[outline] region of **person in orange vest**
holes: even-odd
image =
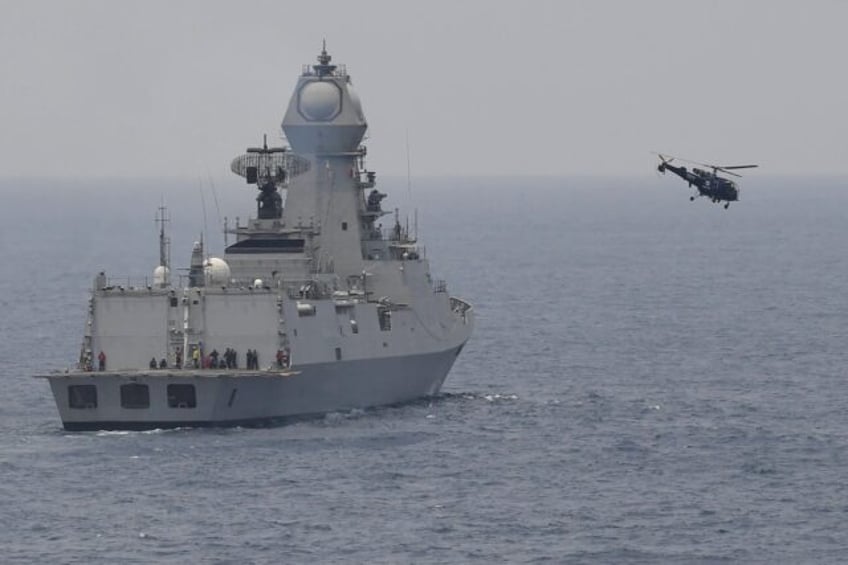
[[[106,357],[105,353],[101,350],[98,356],[99,366],[99,371],[104,371],[106,366]]]

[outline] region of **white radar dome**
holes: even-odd
[[[227,263],[223,259],[215,257],[210,257],[204,264],[204,271],[207,284],[211,286],[222,286],[227,285],[231,275],[231,271]]]
[[[328,121],[333,119],[340,112],[341,106],[341,91],[334,83],[326,81],[314,81],[308,83],[300,90],[298,107],[301,113],[306,119],[316,121]]]
[[[156,286],[163,287],[167,285],[169,278],[169,270],[166,266],[160,265],[155,268],[153,272],[153,284]]]

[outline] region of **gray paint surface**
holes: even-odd
[[[323,49],[316,65],[304,66],[282,125],[296,158],[309,166],[257,182],[266,197],[271,193],[285,206],[273,214],[251,219],[230,231],[242,245],[289,239],[299,242],[295,251],[249,254],[225,252],[223,259],[207,256],[200,242],[193,243],[188,279],[154,277],[153,284],[111,280],[103,271],[95,277],[77,370],[48,376],[60,414],[67,429],[133,429],[178,425],[239,423],[402,402],[437,393],[475,323],[470,305],[447,294],[445,283],[432,278],[424,249],[396,217],[393,230],[381,231],[375,222],[384,212],[369,205],[365,194],[376,186],[365,164],[366,150],[359,144],[368,125],[346,69],[329,64],[331,58]],[[230,348],[240,352],[242,368],[249,349],[259,358],[247,374],[236,368],[221,369],[213,360]],[[169,406],[168,384],[193,384],[197,406]],[[70,387],[80,382],[97,387],[97,402],[70,402]],[[124,401],[123,393],[138,385],[150,399],[137,406]],[[284,352],[290,354],[291,374],[275,361]],[[155,365],[161,358],[163,370],[144,370]]]

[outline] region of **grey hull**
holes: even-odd
[[[100,430],[137,430],[184,427],[233,426],[264,425],[336,411],[405,403],[438,393],[462,346],[440,352],[410,356],[344,361],[296,367],[289,373],[265,371],[252,372],[228,371],[153,371],[130,373],[74,373],[48,376],[65,430],[73,431]],[[121,386],[132,383],[147,385],[149,392],[149,407],[142,409],[121,407]],[[68,386],[85,384],[97,386],[96,407],[70,408]],[[195,385],[196,405],[192,407],[168,406],[168,385]]]

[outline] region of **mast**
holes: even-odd
[[[158,209],[155,221],[159,226],[159,266],[163,268],[164,279],[163,281],[166,286],[169,282],[170,260],[170,238],[166,235],[165,224],[170,221],[166,213],[167,210],[163,202]]]

